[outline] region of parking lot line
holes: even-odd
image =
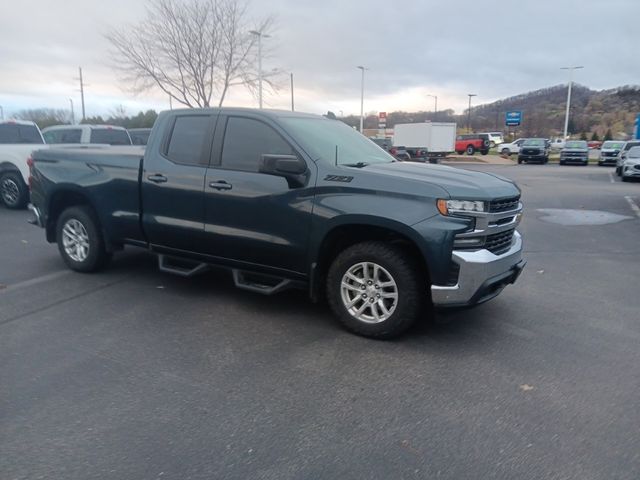
[[[640,217],[640,207],[634,202],[633,197],[629,196],[625,196],[625,198],[634,212],[639,219]]]
[[[62,270],[45,275],[10,285],[0,291],[0,293],[4,293],[10,291],[32,286],[40,283],[55,279],[57,278],[71,273],[71,270]]]

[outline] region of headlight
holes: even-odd
[[[455,213],[482,212],[485,212],[485,202],[481,201],[457,200],[451,200],[439,199],[437,202],[438,211],[443,215],[449,215]]]

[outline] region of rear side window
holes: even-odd
[[[90,143],[117,145],[131,145],[131,141],[128,134],[125,130],[105,128],[101,128],[97,129],[92,129],[90,139]]]
[[[32,125],[2,124],[0,127],[0,144],[42,144],[43,141],[36,127]]]
[[[192,165],[208,165],[208,157],[203,156],[203,148],[210,132],[210,116],[198,115],[190,115],[188,116],[178,116],[175,121],[173,129],[166,149],[165,156],[170,160],[176,163]]]
[[[230,117],[227,122],[224,139],[221,163],[222,168],[253,172],[257,172],[260,158],[264,154],[275,154],[294,155],[295,153],[291,147],[274,129],[262,122],[253,119],[237,117]]]
[[[81,139],[82,131],[79,129],[68,128],[70,129],[58,129],[45,132],[43,135],[47,144],[77,144],[81,143]]]

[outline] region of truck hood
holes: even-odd
[[[486,200],[516,196],[520,194],[520,190],[514,182],[504,177],[489,173],[485,173],[438,165],[409,162],[395,162],[383,164],[372,164],[362,169],[363,173],[389,176],[399,179],[405,179],[413,182],[426,183],[445,190],[451,198],[456,198]],[[413,193],[419,194],[419,190],[417,190]]]

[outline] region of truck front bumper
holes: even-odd
[[[458,283],[454,286],[431,285],[432,303],[437,307],[457,307],[470,306],[488,301],[496,296],[509,284],[515,283],[526,263],[522,258],[522,239],[520,234],[515,230],[512,244],[509,250],[499,256],[485,249],[474,251],[453,250],[452,259],[459,267]]]

